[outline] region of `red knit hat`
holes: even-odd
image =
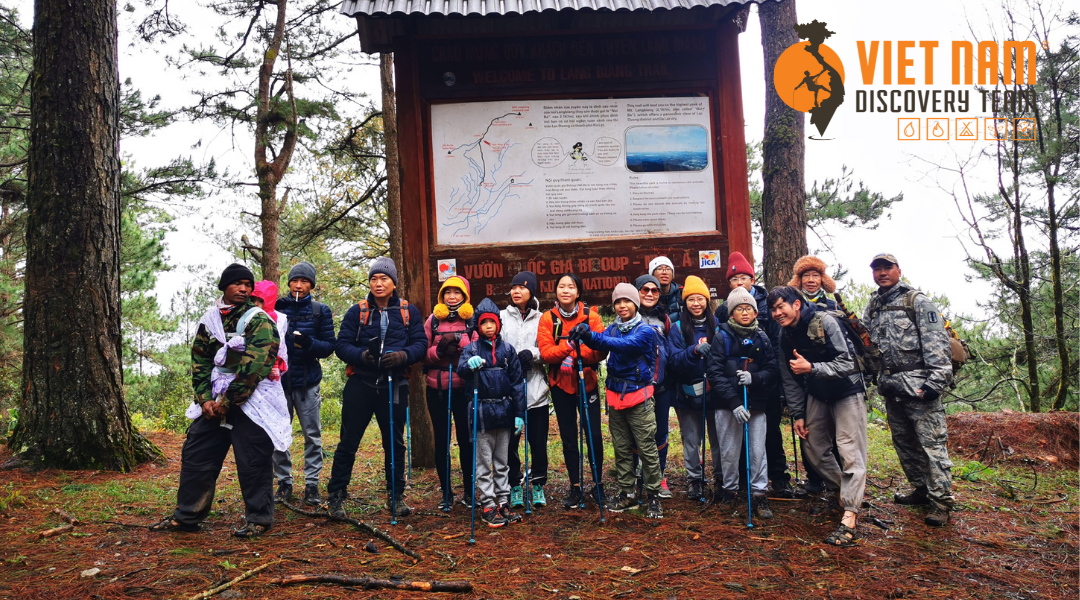
[[[753,278],[755,275],[753,268],[741,252],[734,252],[730,254],[728,261],[729,265],[726,272],[726,277],[730,278],[736,275],[746,275]]]

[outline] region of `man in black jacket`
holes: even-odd
[[[288,343],[288,370],[282,374],[282,383],[289,405],[290,420],[295,413],[304,435],[304,464],[305,486],[303,502],[312,506],[321,504],[318,488],[319,477],[323,467],[323,453],[321,435],[321,404],[320,383],[322,378],[321,359],[329,357],[333,353],[336,342],[332,312],[330,308],[312,299],[311,292],[316,282],[316,269],[310,262],[300,262],[289,271],[289,294],[277,300],[275,310],[286,315],[289,326],[282,343]],[[275,501],[291,501],[293,487],[291,455],[287,452],[274,452],[274,469],[278,484]]]
[[[335,348],[337,356],[347,364],[348,380],[343,391],[341,440],[335,452],[328,492],[330,514],[344,517],[343,503],[360,441],[373,415],[378,423],[383,441],[384,459],[388,497],[387,507],[395,516],[406,516],[413,511],[401,499],[405,486],[405,455],[404,432],[408,394],[407,367],[422,360],[428,346],[421,315],[417,308],[398,296],[396,290],[398,278],[395,263],[390,258],[378,258],[369,269],[369,293],[366,299],[350,308],[343,318]]]

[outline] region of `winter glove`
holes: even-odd
[[[524,426],[524,420],[519,417],[515,417],[514,421],[515,427],[514,434],[516,435],[520,434]]]
[[[592,332],[587,323],[579,323],[572,328],[568,335],[569,340],[573,342],[582,341],[587,342],[592,340]]]
[[[304,349],[309,349],[312,345],[313,341],[310,336],[298,331],[294,333],[294,344],[297,348]]]
[[[745,407],[741,406],[737,406],[732,412],[734,417],[741,424],[745,424],[749,422],[750,418],[750,413]]]
[[[567,376],[571,376],[574,371],[574,361],[573,357],[568,356],[560,365],[560,370],[563,375]]]
[[[377,355],[372,353],[368,350],[365,350],[362,355],[362,359],[366,364],[371,365],[375,365],[377,361]]]
[[[395,351],[387,354],[382,357],[382,367],[386,369],[394,369],[405,365],[407,361],[407,354],[403,351]]]
[[[741,370],[736,370],[736,376],[738,385],[743,386],[750,386],[752,382],[752,378],[751,374],[747,371]]]
[[[708,341],[704,341],[699,343],[695,349],[695,351],[699,356],[703,357],[707,356],[711,349],[711,345]]]
[[[533,360],[533,355],[531,351],[527,349],[525,349],[518,352],[518,358],[523,368],[527,368],[527,365],[531,364]]]
[[[472,370],[476,370],[480,368],[485,363],[484,359],[478,356],[474,356],[469,358],[467,362],[468,367]]]
[[[445,358],[450,349],[458,342],[455,334],[448,334],[441,336],[436,347],[436,355],[441,359]]]
[[[940,397],[940,392],[928,387],[923,387],[922,399],[928,401],[934,401]]]

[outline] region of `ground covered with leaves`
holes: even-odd
[[[861,539],[857,548],[833,549],[821,541],[836,525],[836,516],[809,517],[806,501],[772,501],[775,518],[747,529],[744,505],[725,510],[688,501],[677,430],[673,431],[669,476],[676,498],[664,501],[665,519],[654,522],[635,513],[609,514],[602,525],[594,503],[579,511],[560,507],[566,484],[553,418],[550,440],[553,482],[547,486],[550,505],[527,516],[522,523],[496,530],[477,528],[476,545],[468,545],[469,512],[458,505],[450,515],[436,510],[439,492],[434,470],[414,469],[407,499],[418,512],[392,526],[382,506],[382,461],[377,427],[372,423],[358,458],[347,508],[352,515],[391,534],[422,556],[418,563],[349,524],[302,516],[280,508],[272,531],[250,543],[230,536],[244,511],[231,458],[221,475],[215,509],[200,533],[152,534],[144,526],[170,513],[177,483],[182,435],[151,434],[168,459],[127,474],[101,472],[7,471],[0,492],[0,598],[190,598],[269,562],[269,567],[213,597],[224,598],[419,597],[423,592],[372,591],[329,585],[280,586],[275,579],[298,574],[331,574],[412,580],[465,580],[475,585],[468,598],[907,598],[1076,598],[1078,594],[1078,474],[1067,452],[1077,453],[1077,414],[1048,417],[1015,414],[950,417],[955,491],[961,506],[948,527],[933,530],[923,524],[923,509],[896,506],[890,500],[904,482],[882,422],[870,426],[870,482],[858,529]],[[46,538],[39,533],[67,523],[58,508],[80,521],[69,530]],[[298,460],[302,437],[294,437],[294,455]],[[325,438],[331,451],[337,439],[331,433]]]

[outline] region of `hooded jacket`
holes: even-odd
[[[661,293],[659,301],[660,304],[666,306],[670,318],[677,319],[681,313],[683,305],[683,300],[682,295],[683,287],[672,280],[669,289],[669,293]]]
[[[289,370],[282,377],[282,384],[285,389],[305,389],[320,384],[322,377],[321,360],[332,355],[336,344],[336,337],[332,313],[329,307],[313,300],[310,294],[298,299],[293,296],[286,296],[278,298],[275,304],[276,311],[288,317],[288,329],[282,341],[283,345],[288,343],[288,356]],[[300,332],[310,337],[313,342],[309,348],[301,348],[295,342],[295,332]]]
[[[541,316],[538,328],[537,341],[542,361],[548,365],[548,382],[550,387],[557,387],[569,394],[578,394],[578,383],[576,379],[576,364],[572,374],[563,373],[560,367],[562,362],[568,357],[577,358],[577,352],[567,339],[555,339],[556,336],[565,337],[575,325],[585,321],[585,306],[580,300],[577,304],[577,310],[572,319],[564,319],[559,313],[558,304]],[[581,357],[584,367],[584,375],[587,392],[596,391],[598,380],[596,372],[599,362],[604,359],[605,353],[594,350],[582,344]],[[601,316],[594,310],[589,310],[588,322],[590,330],[594,332],[604,332]]]
[[[668,337],[669,364],[671,384],[675,389],[675,407],[680,410],[702,411],[702,401],[708,397],[706,393],[699,394],[693,393],[696,385],[701,391],[705,392],[706,366],[706,357],[701,356],[695,351],[699,342],[707,338],[707,324],[695,325],[693,341],[688,344],[682,331],[681,320],[672,324],[672,333]],[[713,345],[720,342],[714,331]],[[708,406],[710,410],[716,406]]]
[[[655,368],[661,337],[653,327],[640,320],[630,331],[621,332],[618,320],[601,333],[594,332],[589,340],[582,343],[592,349],[609,353],[606,366],[606,391],[618,394],[624,394],[642,389],[654,384]],[[618,409],[629,408],[629,406],[612,406]]]
[[[456,365],[462,351],[475,337],[471,323],[474,309],[470,303],[470,286],[465,278],[456,276],[447,279],[440,288],[439,295],[440,301],[424,324],[424,330],[427,342],[427,348],[424,358],[424,368],[427,386],[435,389],[460,388],[466,384],[455,371],[450,379],[449,366]],[[446,288],[455,288],[461,290],[465,297],[462,303],[453,310],[441,301]],[[438,342],[445,336],[454,336],[456,341],[442,358],[437,355]]]
[[[409,324],[406,329],[402,312],[402,301],[395,290],[383,310],[376,304],[374,295],[369,293],[367,297],[368,312],[365,324],[360,322],[360,304],[354,304],[343,317],[335,348],[336,356],[352,368],[354,375],[368,385],[382,387],[387,385],[387,375],[391,374],[399,383],[396,387],[406,386],[408,382],[404,374],[407,367],[422,360],[427,347],[421,315],[415,305],[408,304]],[[406,364],[390,372],[378,364],[370,365],[363,360],[363,353],[374,339],[380,340],[383,354],[403,350],[406,355]],[[384,314],[387,320],[386,335],[382,334],[382,320]]]
[[[650,308],[639,307],[639,313],[642,317],[642,321],[654,328],[660,336],[660,358],[656,370],[657,393],[668,390],[670,386],[668,384],[668,366],[670,362],[668,337],[672,328],[673,323],[663,304],[659,302],[654,306]]]
[[[477,409],[480,419],[476,427],[482,431],[513,428],[515,418],[524,416],[526,409],[526,392],[521,368],[516,349],[502,338],[501,333],[497,333],[491,341],[477,331],[477,338],[463,349],[458,365],[458,372],[466,382],[466,387],[475,389],[479,404]],[[502,330],[502,324],[498,307],[490,299],[484,298],[477,307],[476,315],[494,314]],[[486,361],[475,373],[468,365],[469,359],[475,356],[482,357]],[[470,419],[473,413],[470,405]]]
[[[538,329],[542,314],[539,309],[539,302],[532,297],[527,316],[523,317],[519,308],[512,303],[500,313],[502,321],[501,336],[518,351],[529,350],[533,357],[530,365],[521,365],[523,370],[529,367],[526,375],[527,387],[528,408],[531,409],[547,405],[549,401],[549,389],[543,366],[543,362],[537,342]]]
[[[288,316],[275,311],[275,306],[278,296],[278,286],[270,280],[263,280],[256,283],[251,296],[258,298],[263,302],[262,310],[274,321],[277,327],[279,338],[282,342],[288,338],[283,337],[288,330]],[[279,344],[279,353],[276,358],[274,367],[282,374],[287,372],[289,366],[287,361],[289,354],[288,345]]]
[[[806,396],[811,395],[822,401],[828,402],[866,391],[854,356],[854,352],[841,326],[834,317],[817,309],[813,303],[801,303],[799,322],[793,327],[782,328],[779,362],[785,398],[793,419],[805,418]],[[788,361],[794,359],[794,350],[798,350],[800,355],[812,364],[812,372],[801,376],[793,374]],[[824,338],[819,344],[812,341],[807,332],[809,322],[816,317],[821,319],[824,330]]]

